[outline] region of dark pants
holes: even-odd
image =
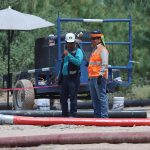
[[[80,82],[80,78],[79,76],[75,78],[71,78],[67,76],[64,76],[62,81],[61,90],[60,100],[62,109],[62,116],[65,117],[71,116],[74,117],[76,116],[77,108],[77,95]],[[70,98],[70,110],[68,110],[68,98]]]

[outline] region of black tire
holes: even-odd
[[[15,86],[15,88],[25,88],[30,87],[29,89],[17,90],[16,89],[13,93],[13,106],[15,110],[32,110],[33,108],[35,95],[33,85],[34,84],[30,83],[32,82],[26,79],[24,79],[17,81],[17,82]]]

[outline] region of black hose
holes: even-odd
[[[130,107],[143,106],[150,106],[150,99],[144,99],[146,100],[139,99],[137,100],[125,100],[124,105],[124,107]]]
[[[8,107],[6,102],[1,102],[0,105],[0,110],[12,110],[12,102],[9,102],[9,106]]]
[[[142,100],[138,99],[140,100],[125,100],[124,103],[124,107],[137,107],[142,106],[142,107],[146,106],[150,106],[150,99]],[[77,109],[93,109],[92,102],[91,100],[84,100],[82,101],[78,101],[77,105]],[[9,102],[9,107],[8,107],[6,102],[1,102],[0,105],[0,110],[11,110],[12,108],[12,102]],[[112,103],[110,104],[109,102],[110,107],[112,106],[110,105],[114,105]]]
[[[142,107],[146,106],[150,106],[150,99],[145,99],[147,100],[125,100],[124,103],[124,107],[137,107],[142,106]],[[89,101],[86,100],[82,101],[78,101],[77,106],[78,109],[93,109],[92,102],[93,101]],[[114,104],[109,104],[110,106]]]
[[[59,110],[42,111],[38,110],[0,110],[0,114],[7,115],[11,115],[24,116],[41,117],[61,117],[61,111]],[[109,111],[109,118],[147,118],[147,115],[146,111]],[[78,110],[77,115],[77,117],[89,118],[93,118],[94,116],[93,110]]]

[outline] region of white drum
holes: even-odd
[[[113,105],[112,110],[123,110],[124,108],[124,97],[114,97],[113,100]]]
[[[37,109],[40,110],[46,110],[44,111],[49,110],[50,110],[50,99],[42,98],[38,99],[35,99],[34,101]]]

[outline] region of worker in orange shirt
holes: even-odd
[[[106,49],[104,40],[104,36],[101,31],[97,30],[92,32],[91,31],[90,37],[91,35],[91,40],[93,48],[93,50],[90,56],[88,68],[89,83],[91,99],[92,99],[94,111],[94,117],[99,118],[108,118],[108,97],[106,92],[106,88],[108,75],[108,58],[109,54],[107,49]]]

